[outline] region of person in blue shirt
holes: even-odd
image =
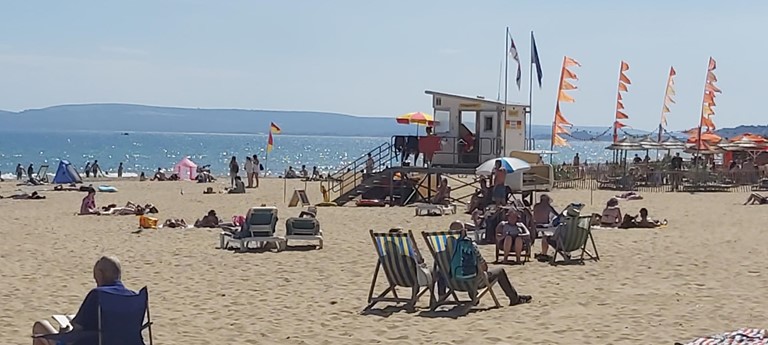
[[[78,330],[91,331],[98,331],[98,309],[99,305],[98,296],[98,291],[105,291],[113,294],[131,296],[137,293],[126,288],[121,281],[121,266],[119,261],[116,257],[108,256],[103,256],[96,262],[93,272],[94,279],[97,286],[88,293],[75,316],[68,327],[57,330],[47,321],[38,321],[33,325],[33,335],[49,334],[53,334]],[[55,345],[56,342],[40,338],[34,338],[33,345]],[[91,345],[90,342],[79,342],[75,345]]]

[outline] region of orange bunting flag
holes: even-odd
[[[723,93],[722,92],[718,87],[717,88],[714,84],[708,83],[705,86],[705,90],[708,91],[719,93]]]
[[[663,113],[662,112],[661,123],[663,127],[666,127],[667,125],[667,119],[665,114]]]
[[[676,75],[676,72],[673,67],[670,68],[670,72],[669,76],[672,77]]]
[[[621,70],[622,72],[627,71],[629,70],[629,66],[627,62],[621,61]]]
[[[663,111],[663,113],[667,113],[671,112],[669,107],[665,104],[663,107],[662,113]]]
[[[621,110],[625,109],[623,103],[619,100],[617,100],[617,104],[616,106],[617,110],[623,109]]]
[[[717,78],[715,74],[711,71],[707,73],[707,82],[712,83],[717,82]]]
[[[715,130],[716,128],[715,124],[714,123],[711,119],[711,118],[704,116],[702,116],[701,120],[701,124],[703,127],[707,127],[710,130]]]
[[[561,146],[559,147],[569,146],[566,140],[561,137],[558,135],[554,135],[552,138],[552,145],[555,146]]]
[[[579,62],[572,58],[566,56],[564,60],[564,67],[575,66],[581,67],[581,65]]]
[[[665,99],[665,105],[674,104],[677,102],[672,98],[669,96],[668,95]]]
[[[707,116],[715,114],[715,113],[711,106],[707,104],[705,104],[703,105],[703,109],[702,111],[703,115]]]
[[[620,80],[623,84],[624,83],[628,85],[631,85],[631,81],[630,80],[624,73],[620,73]]]
[[[563,84],[562,85],[561,90],[573,90],[577,89],[577,87],[569,82],[565,80],[563,80]]]
[[[708,67],[708,71],[714,71],[716,68],[716,62],[711,56],[709,59]]]
[[[676,95],[676,93],[674,89],[672,84],[671,84],[667,86],[666,93],[669,96]]]
[[[618,119],[627,119],[629,118],[628,115],[627,115],[620,111],[616,111],[615,118]]]
[[[570,132],[567,128],[560,126],[555,126],[555,133],[558,134],[570,134]]]
[[[558,107],[556,111],[555,122],[556,125],[566,125],[571,126],[572,124],[566,119],[565,118],[560,111],[558,105]]]
[[[618,121],[615,121],[614,124],[615,128],[621,128],[626,127],[626,125]]]
[[[674,81],[673,77],[677,74],[672,65],[670,68],[664,99],[661,117],[661,127],[667,127],[667,119],[666,114],[671,112],[669,105],[676,103],[672,97],[676,94],[674,88]],[[662,133],[660,131],[659,136],[659,140],[661,140]]]
[[[626,84],[622,83],[619,83],[619,90],[622,91],[627,92],[628,90]]]
[[[578,80],[578,79],[577,75],[566,68],[563,68],[562,71],[563,79],[569,79]]]
[[[704,103],[706,103],[711,106],[716,106],[714,98],[715,98],[714,94],[710,92],[705,92],[704,97]]]
[[[575,102],[575,99],[571,96],[567,94],[564,90],[561,90],[558,97],[560,102],[571,103]]]
[[[617,94],[617,100],[623,100],[623,98],[620,92]]]

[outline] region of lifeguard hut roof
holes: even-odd
[[[498,101],[484,98],[480,96],[474,97],[469,96],[452,94],[441,92],[429,90],[425,90],[425,94],[436,96],[444,96],[448,97],[464,99],[469,101],[485,103],[499,105],[504,105],[504,101]],[[505,104],[509,106],[526,107],[530,106],[525,104],[519,103],[513,103],[508,102]]]

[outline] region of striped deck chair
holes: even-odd
[[[558,254],[563,258],[562,263],[569,264],[575,263],[578,264],[584,264],[585,259],[585,255],[590,259],[598,261],[599,257],[595,243],[591,233],[591,216],[580,216],[576,217],[566,217],[561,227],[558,231],[565,231],[564,235],[556,234],[555,239],[556,244],[555,249],[555,254],[549,263],[556,266]],[[587,250],[588,241],[591,243],[594,254]],[[578,250],[577,256],[571,255]]]
[[[480,300],[484,295],[489,293],[493,299],[497,308],[501,306],[492,288],[495,283],[490,283],[484,273],[479,280],[469,281],[461,281],[452,279],[450,263],[455,245],[455,241],[461,236],[461,231],[442,231],[440,232],[421,232],[430,251],[433,256],[436,268],[436,275],[441,275],[445,281],[448,289],[445,295],[441,296],[430,307],[431,312],[443,305],[453,304],[474,303]],[[470,299],[469,301],[461,301],[455,292],[468,292]],[[451,302],[448,298],[454,298]]]
[[[377,233],[370,229],[371,237],[377,252],[378,258],[368,297],[368,304],[362,312],[370,311],[378,302],[405,303],[405,310],[413,310],[418,299],[426,292],[430,291],[430,306],[434,299],[433,287],[434,283],[432,272],[425,272],[419,265],[421,257],[411,231],[404,233]],[[387,279],[388,287],[381,293],[374,297],[374,292],[379,272],[382,267]],[[412,288],[411,298],[400,298],[396,291],[396,287]],[[391,293],[392,297],[388,297]]]

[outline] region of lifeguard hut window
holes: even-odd
[[[494,119],[492,115],[487,115],[483,117],[483,131],[486,132],[491,132],[495,129],[493,125]]]
[[[435,120],[436,122],[434,126],[434,134],[445,134],[450,133],[450,111],[438,110],[435,113]]]

